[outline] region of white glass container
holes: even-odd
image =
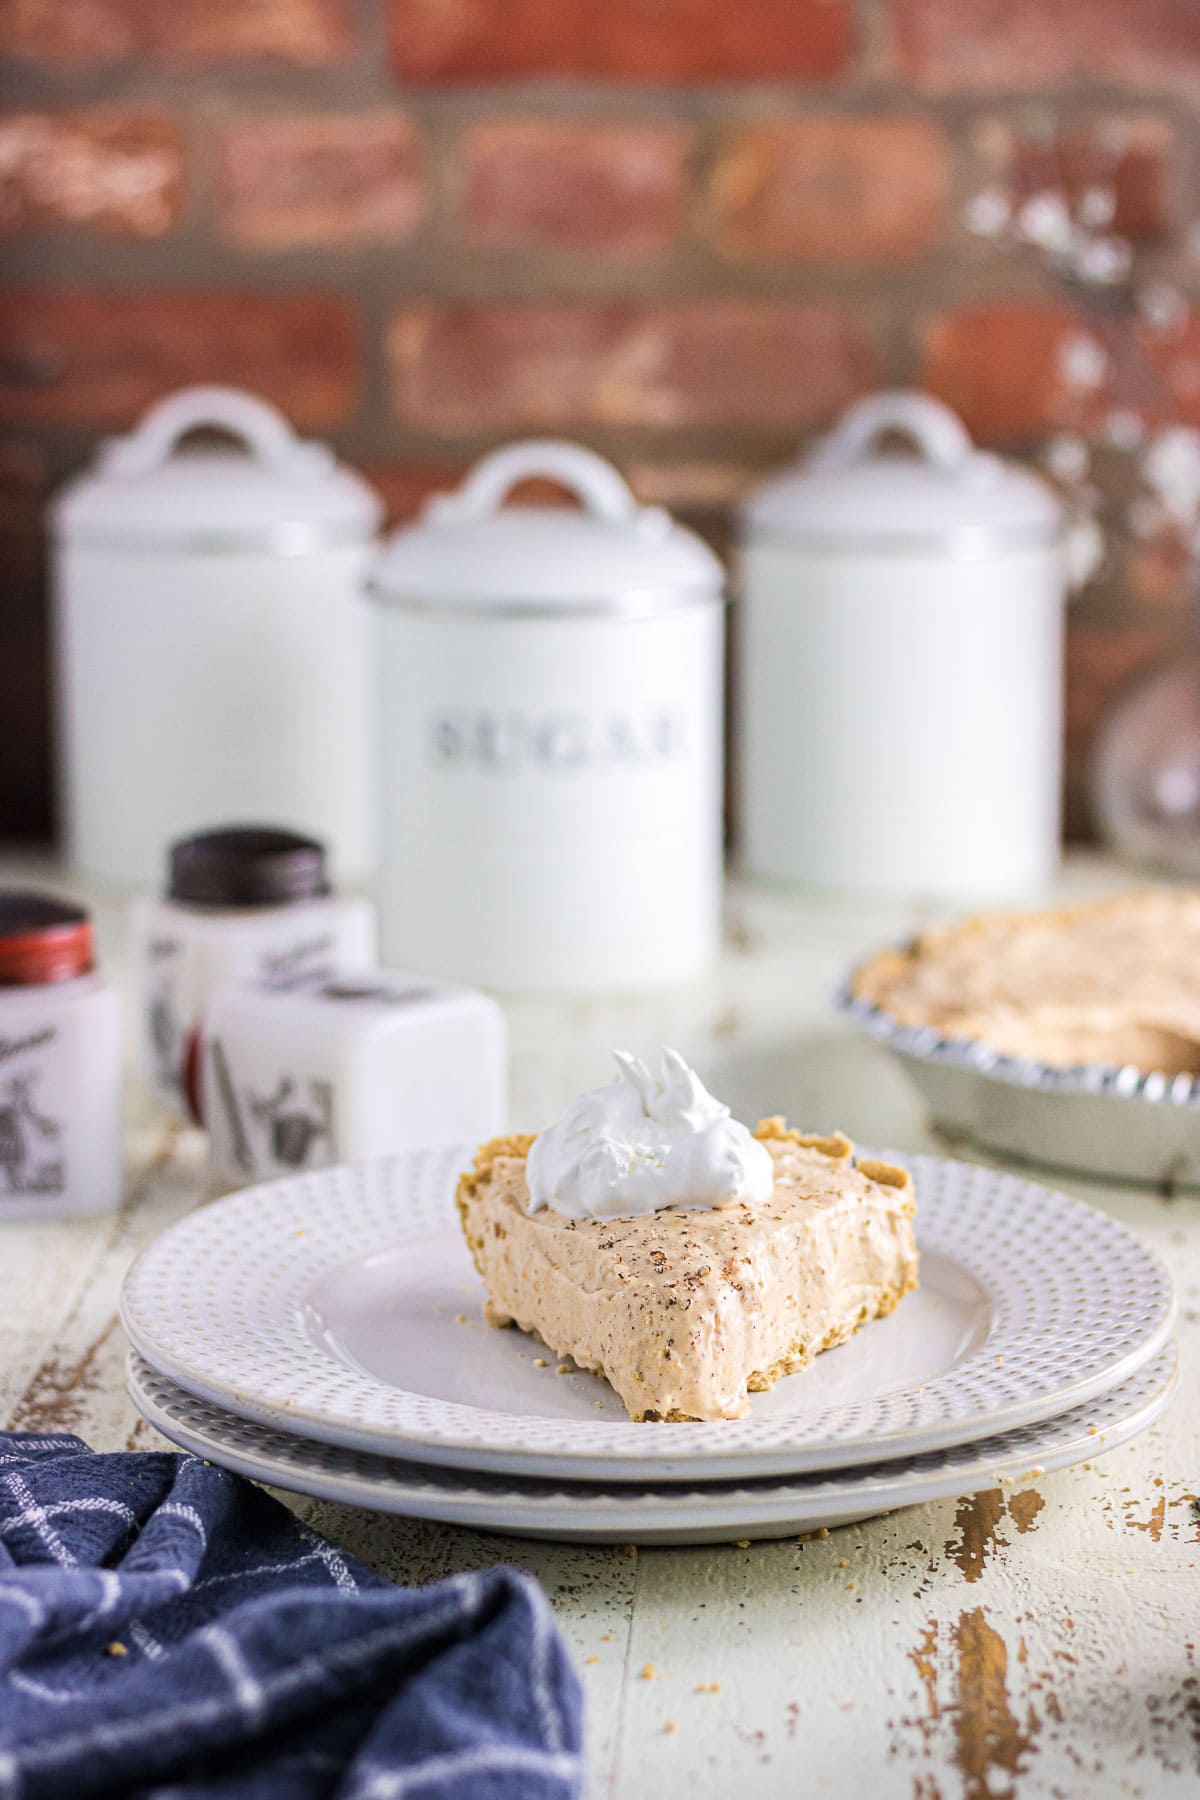
[[[541,442],[514,445],[483,459],[458,492],[433,501],[418,524],[393,535],[378,566],[381,829],[381,925],[386,956],[403,965],[505,990],[638,990],[683,981],[705,968],[717,950],[720,917],[723,621],[721,567],[708,548],[660,509],[639,507],[613,466],[575,445]],[[579,496],[581,508],[502,506],[511,487],[531,476],[549,477]]]
[[[144,1082],[165,1105],[182,1114],[188,1111],[184,1090],[187,1063],[202,1016],[214,991],[230,979],[252,979],[278,990],[325,982],[370,966],[375,956],[375,916],[370,901],[331,892],[323,846],[296,834],[273,829],[241,827],[200,833],[171,847],[167,893],[161,900],[138,899],[132,906],[131,927],[141,1006],[141,1061]]]
[[[1092,767],[1092,791],[1098,825],[1105,839],[1132,865],[1158,872],[1200,879],[1200,651],[1180,656],[1142,676],[1118,697],[1099,734]]]
[[[1019,895],[1049,880],[1059,856],[1066,539],[1060,502],[1038,477],[974,448],[958,417],[926,395],[893,392],[858,404],[803,464],[768,481],[746,504],[743,519],[737,730],[741,858],[748,871],[771,880],[851,892],[967,900]],[[880,455],[876,440],[898,430],[913,441],[917,455]]]
[[[67,855],[78,868],[122,886],[153,883],[169,841],[213,821],[269,819],[328,841],[347,880],[362,878],[371,865],[370,615],[361,586],[383,507],[372,490],[320,444],[299,441],[276,410],[238,390],[203,387],[180,392],[151,410],[132,434],[106,443],[95,465],[61,492],[52,510],[60,765]],[[181,439],[211,426],[238,440],[239,449],[180,449]]]
[[[114,990],[95,966],[91,922],[85,910],[40,892],[0,891],[0,1219],[39,1219],[94,1214],[113,1210],[121,1196],[120,1112],[121,1038],[118,1000]]]
[[[286,991],[248,983],[229,983],[215,994],[204,1020],[195,1106],[209,1134],[211,1173],[223,1185],[245,1185],[253,1180],[411,1149],[484,1141],[505,1129],[507,1106],[507,1040],[503,1016],[495,1001],[477,992],[376,969],[318,986]]]

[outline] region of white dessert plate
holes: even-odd
[[[532,1537],[651,1544],[682,1544],[776,1537],[852,1524],[882,1511],[1015,1483],[1095,1458],[1147,1428],[1166,1406],[1178,1382],[1179,1354],[1172,1343],[1127,1380],[1092,1402],[1054,1418],[962,1447],[828,1475],[683,1486],[569,1484],[434,1467],[387,1459],[268,1430],[195,1399],[132,1353],[129,1366],[129,1393],[142,1416],[172,1442],[216,1464],[278,1488],[369,1509]]]
[[[393,1457],[561,1479],[674,1481],[774,1475],[844,1467],[959,1444],[1062,1412],[1126,1380],[1166,1342],[1175,1309],[1170,1278],[1160,1261],[1125,1229],[1086,1204],[990,1169],[919,1156],[905,1159],[916,1182],[922,1284],[894,1313],[754,1400],[745,1419],[691,1424],[633,1424],[607,1382],[581,1370],[557,1372],[553,1355],[519,1331],[493,1332],[481,1322],[483,1292],[458,1228],[452,1196],[470,1150],[412,1153],[303,1175],[236,1193],[181,1220],[141,1254],[126,1280],[121,1313],[130,1340],[147,1361],[194,1396],[272,1429]]]

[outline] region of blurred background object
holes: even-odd
[[[372,865],[374,785],[369,616],[363,588],[383,507],[377,495],[321,443],[299,440],[278,410],[235,388],[203,384],[154,404],[129,434],[104,441],[93,466],[70,482],[51,507],[56,692],[63,845],[72,867],[116,885],[147,886],[156,881],[167,844],[216,820],[269,819],[328,841],[344,879],[361,879]],[[187,448],[194,433],[215,430],[234,441],[211,449]]]
[[[615,467],[584,447],[550,438],[516,443],[484,456],[457,490],[429,500],[419,519],[390,535],[371,584],[377,610],[380,832],[379,904],[384,952],[404,966],[506,991],[633,991],[691,980],[715,961],[721,938],[724,571],[707,546],[658,506],[639,506]],[[553,481],[578,501],[576,508],[504,505],[513,489],[529,478]]]
[[[89,1215],[113,1210],[122,1197],[121,1112],[121,1032],[118,994],[97,964],[92,918],[87,908],[43,890],[0,887],[0,1180],[0,1222]]]
[[[971,900],[1028,894],[1051,880],[1059,864],[1064,608],[1072,557],[1065,512],[1044,480],[974,444],[955,413],[928,395],[900,389],[856,402],[801,462],[769,478],[743,507],[742,599],[737,798],[743,866],[775,881],[849,891]],[[896,435],[909,439],[913,455],[882,454],[880,445]]]
[[[165,1107],[187,1117],[191,1109],[187,1090],[197,1034],[212,996],[227,982],[251,982],[266,990],[315,985],[371,967],[376,949],[376,920],[371,901],[335,890],[326,845],[284,829],[242,826],[212,829],[172,842],[167,856],[162,897],[138,896],[132,907],[129,932],[139,985],[141,1075],[145,1085]]]
[[[1186,656],[1172,655],[1121,694],[1099,733],[1094,766],[1094,804],[1102,834],[1127,861],[1162,872],[1200,877],[1200,641]],[[1142,503],[1153,510],[1159,530],[1170,534],[1195,595],[1200,559],[1200,431],[1185,426],[1164,430],[1153,440],[1142,462],[1148,496]]]
[[[1068,646],[1068,827],[1089,829],[1085,771],[1097,724],[1126,680],[1188,638],[1187,560],[1140,502],[1144,448],[1164,426],[1200,424],[1199,11],[1194,1],[1004,0],[610,0],[599,12],[565,0],[182,0],[0,0],[5,95],[0,120],[0,556],[0,833],[36,837],[52,828],[43,539],[44,496],[160,395],[191,382],[227,380],[261,393],[367,473],[399,520],[493,444],[526,432],[566,432],[613,456],[645,503],[664,503],[726,548],[729,515],[745,492],[858,395],[881,385],[921,385],[948,400],[979,443],[1041,461],[1099,511],[1111,549],[1104,572],[1072,614]]]
[[[1121,695],[1100,735],[1095,764],[1095,808],[1103,835],[1127,863],[1161,873],[1200,877],[1200,655],[1162,665]]]
[[[204,1019],[191,1098],[208,1135],[210,1175],[222,1186],[233,1187],[339,1163],[363,1161],[418,1148],[481,1142],[507,1129],[507,1031],[500,1005],[482,992],[373,968],[323,983],[283,988],[252,981],[227,982],[215,995]]]

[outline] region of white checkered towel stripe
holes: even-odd
[[[150,1800],[393,1800],[563,1800],[580,1792],[581,1696],[543,1593],[528,1575],[500,1566],[417,1590],[399,1590],[299,1524],[289,1512],[253,1485],[193,1457],[139,1453],[96,1455],[75,1438],[0,1433],[0,1800],[84,1800],[91,1795],[142,1796]]]

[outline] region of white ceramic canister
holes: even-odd
[[[129,922],[139,992],[141,1069],[144,1083],[166,1107],[187,1115],[185,1085],[202,1018],[213,994],[229,980],[249,980],[280,992],[316,985],[371,967],[375,952],[374,908],[365,897],[335,894],[329,881],[324,846],[294,833],[266,827],[237,827],[200,833],[171,845],[166,893],[161,899],[135,898]]]
[[[710,963],[719,940],[721,868],[722,681],[724,628],[721,566],[707,547],[658,508],[640,507],[613,466],[585,449],[558,441],[512,445],[483,459],[456,493],[435,499],[417,524],[392,536],[375,575],[380,618],[381,931],[388,961],[504,990],[639,990],[686,980]],[[581,508],[502,505],[512,487],[530,477],[548,477],[577,495]]]
[[[240,1186],[259,1179],[416,1149],[483,1142],[505,1130],[507,1110],[507,1036],[498,1002],[478,991],[373,968],[326,983],[283,991],[258,983],[230,982],[216,992],[204,1018],[194,1108],[208,1130],[210,1170],[218,1184]]]
[[[112,1210],[119,1202],[122,1186],[120,1145],[121,1037],[118,995],[95,964],[91,919],[83,908],[38,891],[0,891],[0,1221],[89,1215]]]
[[[917,393],[885,393],[856,405],[804,463],[767,481],[744,506],[737,706],[739,819],[742,862],[749,872],[768,879],[853,892],[970,900],[1022,894],[1049,880],[1059,856],[1064,609],[1067,540],[1059,500],[1037,476],[974,448],[959,418],[936,400]],[[880,454],[877,440],[896,431],[912,439],[916,455]]]
[[[153,408],[131,435],[104,444],[95,465],[63,490],[52,510],[60,762],[67,852],[72,864],[118,886],[153,883],[169,841],[213,821],[270,819],[328,842],[346,880],[362,879],[372,859],[370,614],[361,589],[383,507],[372,489],[321,445],[298,440],[277,410],[236,389],[200,387],[178,393]],[[181,441],[200,428],[215,428],[238,441],[238,448],[180,449]]]

